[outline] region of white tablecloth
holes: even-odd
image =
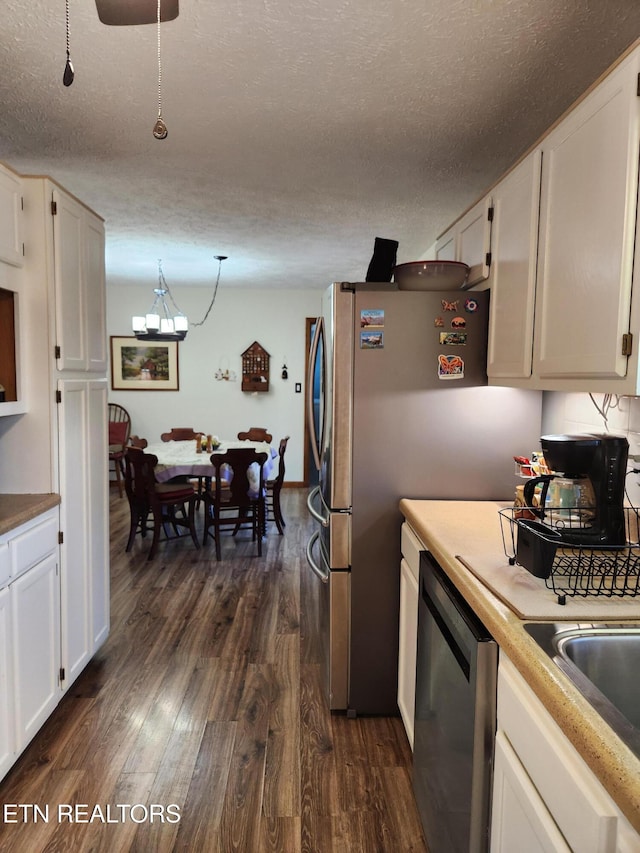
[[[210,458],[211,454],[204,451],[198,455],[196,449],[196,444],[195,440],[162,442],[149,444],[144,453],[153,454],[158,458],[158,464],[155,470],[157,482],[164,482],[176,476],[207,477],[215,477],[215,468],[211,465]],[[213,452],[217,454],[225,453],[228,449],[252,447],[258,452],[267,453],[268,457],[263,466],[263,472],[264,480],[270,479],[275,472],[278,454],[277,450],[268,443],[262,442],[231,440],[222,440],[221,445]]]

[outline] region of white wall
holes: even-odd
[[[613,394],[608,398],[602,394],[594,394],[592,398],[601,410],[605,410],[606,418],[600,415],[589,394],[578,393],[545,392],[543,396],[543,434],[570,433],[609,432],[616,435],[625,435],[629,442],[629,455],[640,455],[640,397],[617,397]],[[640,506],[640,476],[629,472],[626,483],[629,501],[634,506]],[[640,463],[629,460],[629,470],[640,467]]]
[[[234,290],[221,285],[212,311],[204,326],[190,329],[184,342],[179,344],[179,391],[110,391],[108,400],[122,404],[132,416],[132,432],[153,441],[158,441],[161,433],[173,427],[187,426],[226,438],[235,437],[238,431],[254,426],[264,426],[273,434],[274,442],[290,434],[286,460],[286,480],[297,482],[304,481],[303,458],[306,318],[318,316],[322,291],[298,290]],[[147,313],[152,303],[154,282],[150,281],[148,287],[127,286],[109,281],[107,285],[107,328],[109,336],[131,336],[131,315]],[[241,354],[256,340],[270,353],[271,388],[268,393],[252,394],[241,391]],[[190,322],[202,320],[213,291],[199,287],[187,287],[169,282],[180,309],[188,315]],[[236,371],[237,381],[217,381],[213,376],[219,368]],[[289,380],[281,379],[281,371],[286,358]],[[296,382],[302,384],[303,393],[295,394]]]

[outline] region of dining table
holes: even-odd
[[[161,483],[178,476],[210,478],[215,477],[215,469],[210,460],[211,454],[224,454],[228,449],[253,447],[258,453],[267,453],[267,459],[263,465],[263,477],[265,482],[273,476],[277,467],[278,452],[277,448],[265,442],[231,439],[221,439],[219,445],[211,452],[204,450],[198,454],[195,440],[176,441],[149,443],[145,449],[145,453],[155,455],[158,460],[155,470],[156,480]],[[257,486],[258,474],[256,469],[255,479]]]

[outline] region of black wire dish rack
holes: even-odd
[[[530,507],[518,506],[500,510],[502,536],[505,553],[511,565],[521,565],[536,577],[544,579],[547,587],[556,593],[560,604],[565,603],[565,596],[634,596],[640,594],[640,508],[625,506],[626,544],[619,546],[579,547],[563,538],[568,530],[575,532],[589,527],[589,517],[582,509],[545,510],[543,523],[539,518],[539,509]]]

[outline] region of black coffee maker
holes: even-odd
[[[587,522],[576,526],[570,525],[561,531],[562,541],[581,547],[622,546],[626,544],[624,501],[625,483],[629,445],[626,438],[607,434],[585,434],[581,435],[549,435],[541,437],[541,446],[547,466],[551,470],[573,479],[586,478],[590,481],[595,501]]]

